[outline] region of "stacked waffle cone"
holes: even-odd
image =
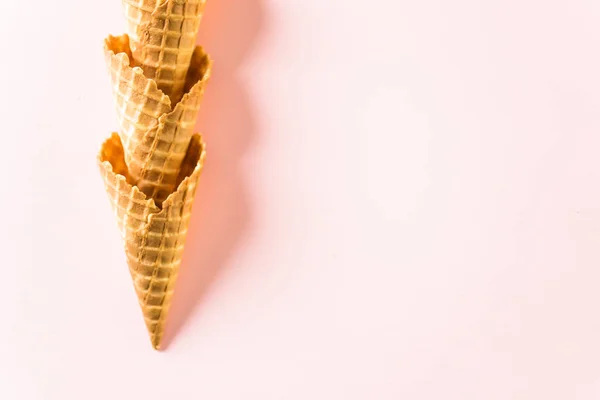
[[[153,347],[159,350],[185,243],[196,188],[205,157],[205,146],[202,138],[193,131],[205,86],[210,74],[211,60],[201,47],[195,47],[195,41],[205,0],[122,0],[127,20],[128,33],[117,37],[109,36],[105,41],[104,50],[120,129],[103,143],[98,159],[100,170],[124,244],[126,258]]]

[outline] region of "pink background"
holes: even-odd
[[[119,1],[7,1],[0,26],[2,138],[2,235],[0,347],[0,398],[10,400],[190,399],[499,400],[513,399],[584,400],[600,399],[600,166],[598,162],[600,119],[600,3],[595,0],[551,1],[409,0],[209,0],[199,39],[215,60],[213,79],[208,86],[198,125],[208,144],[207,166],[201,182],[164,353],[152,351],[129,277],[119,237],[95,162],[96,151],[117,124],[102,52],[102,38],[125,30]]]

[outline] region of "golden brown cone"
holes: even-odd
[[[161,207],[163,202],[175,188],[181,164],[192,136],[205,86],[210,74],[212,62],[200,46],[193,53],[185,87],[186,93],[173,109],[169,97],[161,91],[153,80],[146,77],[140,68],[130,65],[131,55],[128,35],[123,35],[118,37],[109,36],[105,41],[105,56],[110,74],[120,127],[119,134],[124,147],[124,157],[129,171],[128,182],[136,186],[150,198],[154,199],[157,206]]]
[[[183,94],[187,72],[194,51],[196,39],[204,7],[206,0],[123,0],[123,6],[127,22],[128,32],[131,39],[131,46],[133,58],[138,65],[142,67],[145,76],[156,81],[158,88],[171,98],[173,104],[177,103]]]
[[[118,134],[114,134],[104,142],[98,158],[99,165],[104,182],[124,243],[129,268],[153,347],[159,349],[178,271],[180,264],[197,184],[205,157],[205,146],[199,135],[193,135],[181,168],[177,190],[164,201],[162,210],[155,205],[154,200],[149,198],[136,187],[128,183],[128,172],[122,144]]]

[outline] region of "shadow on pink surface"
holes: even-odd
[[[241,172],[239,162],[254,139],[256,133],[252,116],[252,108],[243,81],[237,77],[237,71],[258,36],[263,20],[261,0],[220,0],[207,3],[200,30],[198,44],[203,46],[214,61],[212,75],[207,87],[195,130],[202,134],[207,145],[207,156],[203,173],[199,184],[182,264],[164,337],[164,349],[168,348],[195,312],[213,283],[227,263],[248,226],[251,218],[251,210]]]

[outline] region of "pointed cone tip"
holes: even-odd
[[[157,351],[161,351],[161,345],[160,340],[156,340],[155,338],[151,338],[153,339],[151,340],[153,349]]]

